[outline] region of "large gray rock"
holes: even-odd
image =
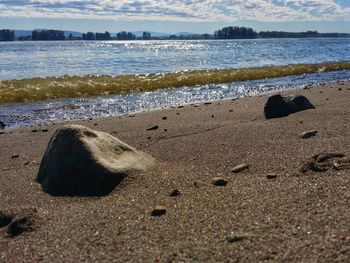
[[[147,171],[155,167],[156,163],[152,157],[133,148],[107,133],[95,131],[85,127],[77,125],[66,125],[56,131],[49,143],[45,154],[42,160],[36,181],[41,184],[44,191],[50,194],[55,195],[99,196],[109,194],[115,187],[129,173],[135,171]]]
[[[266,119],[284,117],[297,112],[310,109],[315,109],[315,108],[306,97],[301,95],[293,96],[289,96],[283,97],[280,95],[272,95],[274,96],[270,96],[264,108],[264,112]]]

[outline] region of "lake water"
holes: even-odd
[[[305,64],[350,60],[350,39],[258,39],[256,40],[222,40],[200,41],[91,41],[43,42],[22,42],[0,43],[0,79],[17,79],[50,76],[74,75],[101,74],[110,75],[155,73],[199,69],[231,68],[254,67],[269,65],[281,65],[307,63]]]
[[[249,68],[269,65],[308,64],[341,61],[350,61],[350,39],[260,39],[256,40],[184,41],[90,41],[54,42],[22,42],[0,43],[0,80],[18,79],[53,76],[74,75],[82,76],[90,74],[95,75],[109,75],[162,73],[201,69]],[[185,87],[178,89],[167,89],[154,92],[137,93],[115,96],[106,96],[95,98],[75,98],[32,103],[8,104],[0,105],[0,120],[4,121],[9,127],[14,127],[55,121],[127,114],[157,108],[202,101],[258,94],[264,92],[300,87],[307,84],[337,81],[350,79],[350,70],[345,71],[325,72],[280,78],[190,87]]]

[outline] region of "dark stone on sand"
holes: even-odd
[[[20,235],[24,232],[33,230],[32,229],[32,223],[30,218],[28,217],[23,217],[13,221],[8,225],[6,233],[6,237],[9,237],[12,238]]]
[[[306,139],[316,136],[318,132],[317,130],[313,130],[311,131],[306,131],[300,134],[299,137],[303,139]]]
[[[242,241],[248,238],[248,235],[244,234],[240,234],[238,233],[236,234],[235,234],[227,238],[227,242],[230,243],[234,243]]]
[[[166,208],[161,206],[156,206],[154,210],[151,212],[151,216],[161,216],[165,214],[166,214]]]
[[[42,132],[44,133],[50,131],[47,129],[43,129]]]
[[[212,181],[212,184],[216,186],[226,186],[228,184],[228,180],[225,180],[227,179],[216,177],[218,178],[214,178]]]
[[[315,155],[301,167],[300,172],[305,173],[309,171],[318,172],[325,172],[333,169],[337,171],[350,169],[350,159],[346,158],[345,154],[339,153],[322,153],[324,154],[319,154]]]
[[[162,117],[162,120],[167,120],[167,117]]]
[[[4,129],[6,126],[6,124],[4,122],[0,121],[0,129]]]
[[[140,152],[107,133],[95,131],[86,127],[77,125],[67,125],[56,130],[50,141],[40,166],[36,181],[41,184],[44,191],[52,195],[59,196],[99,196],[108,194],[114,189],[129,172],[138,171],[146,171],[155,167],[155,160],[150,156],[144,153]]]
[[[19,155],[17,154],[13,154],[11,157],[11,159],[14,159],[19,158]]]
[[[11,214],[1,211],[0,212],[0,228],[4,227],[11,223],[13,216]]]
[[[266,177],[269,181],[270,180],[277,179],[277,174],[267,174]]]
[[[154,126],[149,128],[148,127],[147,131],[150,131],[159,129],[159,126],[157,125]]]
[[[172,197],[176,197],[181,195],[183,193],[179,190],[176,189],[172,191],[170,195]]]
[[[35,129],[30,132],[34,133],[39,132],[37,131],[39,130]]]
[[[291,96],[283,97],[280,95],[272,95],[274,96],[270,96],[264,108],[264,112],[266,119],[285,117],[289,115],[297,112],[315,108],[306,97],[301,95],[295,96]]]
[[[211,102],[208,102],[204,103],[204,105],[211,105],[213,103]]]
[[[242,164],[235,166],[231,171],[234,173],[239,173],[249,168],[249,165],[247,164]]]
[[[317,160],[315,161],[321,163],[327,160],[335,158],[344,158],[345,156],[345,154],[341,153],[326,153],[322,154],[319,154],[314,156],[313,159]]]

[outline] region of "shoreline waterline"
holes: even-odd
[[[299,75],[281,78],[267,79],[251,81],[237,82],[225,84],[215,84],[192,87],[166,89],[150,92],[139,92],[120,95],[104,96],[92,98],[71,98],[29,103],[15,103],[0,105],[0,120],[6,123],[8,128],[14,128],[53,123],[61,123],[74,120],[98,119],[100,118],[126,115],[189,104],[194,104],[212,101],[217,101],[242,97],[248,97],[275,92],[290,90],[301,88],[311,85],[334,84],[341,82],[350,82],[350,71],[337,71],[331,72]]]
[[[4,80],[0,81],[0,104],[44,101],[56,99],[75,98],[88,98],[100,96],[118,95],[136,92],[147,92],[171,88],[192,87],[205,85],[257,80],[286,77],[314,73],[350,70],[350,61],[339,62],[315,64],[299,64],[280,66],[271,66],[248,68],[182,71],[170,73],[149,74],[141,75],[97,76],[90,75],[84,76],[69,76],[57,77],[35,78],[19,80]]]

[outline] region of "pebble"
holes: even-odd
[[[270,180],[275,179],[277,179],[277,174],[268,174],[267,173],[266,178]]]
[[[248,238],[248,235],[244,234],[235,234],[227,238],[227,242],[230,243],[235,243],[241,241],[242,241]]]
[[[24,217],[16,220],[9,224],[5,235],[7,236],[5,237],[9,237],[12,238],[21,235],[23,232],[32,230],[31,224],[30,220],[26,217]]]
[[[204,103],[204,105],[211,105],[213,103],[209,102],[205,102],[207,103]]]
[[[18,154],[14,154],[10,157],[13,159],[15,159],[19,157],[19,155]]]
[[[214,178],[212,181],[212,184],[216,186],[226,186],[228,184],[228,180],[225,180],[227,179],[216,177],[218,178]]]
[[[198,180],[194,182],[194,185],[198,188],[200,188],[206,186],[206,183],[202,181]]]
[[[151,212],[151,216],[161,216],[165,214],[166,212],[166,208],[162,206],[156,206],[154,210]]]
[[[172,191],[170,195],[172,197],[176,197],[181,195],[183,193],[179,190],[176,189]]]
[[[159,129],[159,126],[156,125],[152,127],[147,129],[148,131],[155,130]]]
[[[249,165],[247,164],[242,164],[238,165],[231,170],[233,173],[239,173],[249,168]]]
[[[11,223],[12,219],[12,216],[2,211],[0,211],[0,228],[4,227]]]
[[[306,139],[316,136],[318,132],[317,130],[313,130],[311,131],[306,131],[300,134],[299,137],[303,139]]]
[[[162,120],[167,120],[167,117],[162,117]]]

